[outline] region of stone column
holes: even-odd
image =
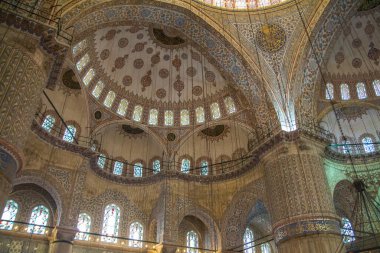
[[[2,214],[7,200],[8,200],[8,196],[11,190],[11,184],[9,180],[2,174],[0,172],[0,219]]]
[[[22,167],[22,150],[30,129],[33,118],[40,100],[41,93],[43,88],[46,83],[45,76],[41,66],[36,63],[29,52],[16,46],[18,44],[14,41],[8,41],[6,37],[0,44],[0,172],[11,182],[15,175],[17,170]],[[30,44],[34,44],[29,40]]]
[[[268,197],[270,201],[270,206],[273,230],[275,241],[279,253],[330,253],[343,252],[343,248],[341,242],[339,219],[336,215],[322,163],[321,153],[324,147],[324,145],[306,137],[298,136],[296,140],[288,141],[282,141],[274,146],[263,158],[265,169],[265,178]]]
[[[53,231],[53,240],[50,245],[50,249],[49,252],[52,253],[72,253],[73,249],[73,243],[75,236],[77,232],[77,229],[70,227],[56,227]]]

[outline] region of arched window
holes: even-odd
[[[99,80],[93,90],[92,93],[93,96],[98,99],[100,96],[104,88],[104,84],[103,82]]]
[[[200,173],[203,177],[204,176],[208,175],[208,162],[206,160],[202,160],[204,161],[201,161],[200,166],[200,171],[201,169]]]
[[[190,171],[190,160],[188,159],[182,159],[181,164],[181,172],[184,173],[188,174]]]
[[[157,159],[153,161],[153,173],[156,174],[160,172],[160,160]]]
[[[219,104],[215,102],[216,103],[212,103],[210,106],[212,119],[219,119],[221,116],[220,111]]]
[[[83,82],[87,87],[88,85],[94,77],[95,76],[95,72],[93,68],[89,69],[85,76],[83,78]]]
[[[111,236],[118,236],[119,225],[120,217],[120,209],[117,205],[113,204],[111,204],[106,206],[104,214],[103,224],[102,233],[104,236],[101,237],[101,241],[106,242],[111,242],[116,243],[118,239]]]
[[[271,253],[270,243],[269,245],[269,243],[265,243],[261,245],[261,253]]]
[[[189,111],[185,109],[184,109],[180,111],[181,125],[184,126],[185,126],[190,124]]]
[[[106,161],[106,158],[104,154],[99,154],[97,161],[97,165],[102,169],[104,169]]]
[[[118,175],[122,175],[123,169],[124,164],[123,163],[119,161],[115,161],[114,163],[114,167],[113,174]]]
[[[119,104],[117,111],[118,114],[122,116],[125,116],[128,106],[129,103],[128,100],[124,99],[122,99]]]
[[[134,109],[133,116],[134,117],[132,117],[134,121],[140,122],[142,117],[143,109],[143,107],[139,105],[136,105]]]
[[[342,218],[342,224],[341,233],[343,237],[343,242],[345,243],[349,243],[355,241],[355,237],[352,225],[348,218]]]
[[[205,118],[204,109],[203,107],[197,107],[196,110],[196,121],[199,125],[199,123],[203,123],[205,122]]]
[[[80,232],[77,233],[75,239],[80,240],[89,240],[89,234],[91,226],[91,219],[89,215],[85,213],[80,213],[78,219],[77,228]]]
[[[349,100],[350,98],[350,90],[348,84],[341,84],[340,88],[341,92],[341,99],[344,100]]]
[[[42,205],[36,206],[38,207],[33,208],[29,222],[30,226],[29,224],[27,230],[28,233],[37,234],[44,234],[45,232],[45,227],[47,224],[49,217],[49,209]]]
[[[326,91],[325,89],[326,95],[325,93],[325,98],[328,100],[334,99],[334,87],[332,83],[327,83],[326,86]]]
[[[135,163],[134,166],[134,177],[142,177],[143,173],[143,165],[140,163]]]
[[[86,54],[76,63],[76,67],[79,72],[81,72],[89,62],[90,60],[89,56],[90,55]]]
[[[174,123],[174,115],[173,111],[167,110],[169,111],[165,111],[164,118],[165,127],[166,126],[172,126]]]
[[[226,97],[224,100],[225,105],[228,113],[231,114],[236,112],[236,107],[234,102],[232,98],[230,97]]]
[[[157,125],[158,123],[158,110],[156,109],[150,109],[149,114],[149,124],[152,125]]]
[[[253,240],[254,242],[254,238],[252,230],[248,228],[246,228],[243,239],[244,247],[244,253],[253,253],[255,252],[254,245]]]
[[[0,229],[5,230],[12,230],[13,226],[14,223],[10,221],[14,221],[16,217],[18,210],[18,205],[15,201],[11,200],[7,200],[6,204],[1,217]]]
[[[359,99],[365,99],[367,98],[367,94],[365,84],[362,82],[358,83],[357,83],[356,87],[357,91],[357,95]]]
[[[374,80],[372,84],[374,89],[375,93],[376,96],[380,96],[380,80]]]
[[[199,247],[199,241],[197,233],[193,231],[189,231],[186,236],[187,253],[197,253],[198,251],[199,250],[195,249]]]
[[[373,143],[373,139],[371,137],[367,136],[367,137],[362,138],[362,142],[364,149],[365,153],[370,153],[375,152],[375,147]]]
[[[110,108],[112,105],[116,96],[115,92],[113,91],[109,91],[105,99],[103,104],[108,108]]]
[[[135,222],[130,225],[130,233],[129,238],[134,239],[129,241],[129,246],[134,247],[140,248],[142,247],[142,243],[141,240],[143,240],[143,227],[139,222]],[[135,241],[136,240],[138,241]]]
[[[342,145],[343,143],[342,150],[343,154],[353,154],[353,149],[351,144],[353,144],[348,140],[346,140],[346,142],[343,141]]]
[[[65,131],[63,136],[63,140],[71,143],[73,142],[76,134],[76,128],[72,125],[68,125],[68,126]]]
[[[83,50],[84,50],[84,47],[85,49],[87,45],[87,41],[85,40],[83,40],[81,41],[74,46],[72,50],[73,54],[73,56],[75,56]]]
[[[44,120],[42,124],[42,128],[43,128],[48,132],[50,133],[55,123],[55,118],[51,115],[47,115]]]

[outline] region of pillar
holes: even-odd
[[[50,249],[49,253],[72,253],[73,251],[73,242],[76,234],[78,230],[74,228],[70,227],[56,227],[53,231],[53,241],[51,242]]]
[[[18,169],[22,168],[22,150],[29,131],[35,113],[39,102],[42,89],[45,83],[44,74],[41,67],[37,65],[28,53],[24,50],[15,46],[15,41],[7,41],[8,38],[4,38],[0,44],[0,207],[2,212],[6,200],[10,192],[12,183]]]
[[[321,155],[324,145],[313,140],[299,135],[296,140],[288,141],[281,141],[268,153],[263,158],[265,170],[265,179],[271,213],[273,232],[273,236],[279,253],[330,253],[343,252],[342,241],[340,234],[340,226],[339,219],[336,215],[323,167]]]

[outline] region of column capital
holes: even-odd
[[[271,138],[266,145],[267,147],[265,151],[261,155],[261,160],[265,163],[271,160],[275,157],[279,157],[294,154],[313,154],[322,157],[325,148],[327,144],[327,140],[323,140],[309,135],[301,131],[297,132],[293,132],[291,133],[283,132]]]
[[[53,233],[54,242],[63,242],[72,243],[78,231],[78,229],[73,227],[59,226],[58,226],[54,228]]]

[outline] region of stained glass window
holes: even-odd
[[[103,154],[99,154],[97,161],[97,165],[101,168],[103,169],[105,167],[106,159],[105,155]]]
[[[107,205],[105,209],[103,222],[102,233],[104,236],[101,237],[101,241],[105,242],[109,242],[116,243],[118,239],[111,236],[118,236],[119,225],[120,217],[120,209],[117,205],[113,204],[109,204],[111,205]]]
[[[328,83],[326,84],[326,88],[325,92],[326,90],[325,98],[328,100],[334,99],[334,87],[332,83]]]
[[[89,56],[90,55],[86,54],[76,63],[76,67],[79,72],[81,72],[89,62],[90,60]]]
[[[188,174],[190,171],[190,160],[188,159],[182,159],[181,166],[181,172],[184,173]]]
[[[380,96],[380,80],[374,80],[372,84],[373,84],[373,86],[375,93],[376,96]]]
[[[181,125],[184,126],[189,125],[190,123],[189,115],[189,111],[185,109],[183,109],[182,111],[181,109],[180,115],[181,121]]]
[[[55,118],[51,115],[47,115],[44,120],[42,124],[42,128],[43,128],[48,132],[50,133],[55,123]]]
[[[363,99],[367,98],[367,94],[365,84],[361,82],[359,83],[357,83],[356,87],[357,91],[357,95],[359,99]]]
[[[350,90],[348,84],[341,84],[340,88],[341,92],[341,99],[344,100],[349,100],[350,98]]]
[[[343,237],[343,242],[345,243],[349,243],[355,241],[355,237],[352,225],[350,221],[346,218],[342,218],[342,224],[341,233]]]
[[[134,166],[134,177],[142,177],[143,173],[143,165],[140,163],[135,163]]]
[[[72,125],[68,125],[68,126],[65,131],[63,136],[63,140],[71,143],[73,142],[76,134],[76,128]]]
[[[166,111],[165,110],[164,119],[165,117],[165,122],[164,122],[166,126],[172,126],[174,122],[174,116],[173,111],[168,111],[170,110]]]
[[[88,85],[94,77],[95,76],[95,72],[94,69],[90,68],[92,69],[89,69],[85,76],[83,78],[83,82],[87,87]]]
[[[104,84],[103,82],[99,80],[94,88],[92,92],[92,94],[95,98],[99,98],[104,88]]]
[[[30,225],[28,225],[27,231],[28,233],[39,234],[44,234],[45,232],[45,227],[47,224],[49,217],[49,211],[45,206],[41,205],[40,205],[33,208],[30,219],[29,221]]]
[[[91,226],[91,219],[89,215],[85,213],[80,213],[78,219],[77,228],[80,232],[77,233],[75,239],[80,240],[89,240],[89,234]]]
[[[117,111],[118,114],[122,116],[125,116],[128,106],[129,103],[128,100],[124,99],[122,99],[119,104]]]
[[[154,160],[153,163],[153,173],[156,174],[160,172],[160,160],[156,159],[158,160]]]
[[[201,160],[200,166],[200,170],[201,170],[200,174],[203,176],[209,175],[208,174],[208,162],[204,160],[202,162]]]
[[[248,228],[246,228],[243,239],[244,247],[244,253],[253,253],[255,252],[254,245],[253,240],[254,242],[254,238],[252,230]]]
[[[234,102],[232,98],[230,97],[226,97],[224,100],[225,105],[228,113],[231,114],[236,112],[236,107]]]
[[[269,245],[269,243],[265,243],[261,245],[261,253],[271,253],[270,243]]]
[[[370,153],[375,152],[375,147],[373,143],[373,139],[372,138],[367,136],[362,139],[362,143],[364,148],[365,153]]]
[[[134,117],[132,117],[134,121],[140,122],[142,117],[143,107],[139,105],[136,105],[134,109],[133,116]]]
[[[78,43],[74,46],[72,50],[73,54],[73,56],[75,56],[79,53],[85,48],[86,48],[87,44],[87,41],[86,40],[82,40],[82,41]]]
[[[157,125],[158,123],[158,110],[156,109],[150,109],[149,114],[149,124],[152,125]]]
[[[13,226],[14,223],[9,221],[14,221],[16,217],[18,210],[18,205],[15,201],[11,200],[8,200],[6,203],[5,207],[2,214],[1,219],[2,220],[0,224],[0,229],[5,230],[12,230]],[[3,221],[6,220],[8,221]]]
[[[115,92],[111,91],[109,91],[104,101],[104,105],[108,108],[110,108],[112,105],[114,101],[116,96]]]
[[[124,164],[123,163],[119,161],[115,161],[114,166],[113,174],[118,175],[122,175],[123,168]]]
[[[214,119],[219,119],[221,116],[220,111],[219,104],[215,102],[216,103],[212,103],[210,106],[212,118],[212,119],[216,120]]]
[[[198,251],[199,250],[195,249],[199,247],[199,241],[197,233],[193,231],[189,231],[187,234],[186,239],[187,244],[186,244],[188,248],[187,249],[187,253],[197,253]]]
[[[196,110],[196,119],[197,123],[203,123],[205,122],[205,118],[204,109],[203,107],[197,107]]]
[[[129,246],[134,247],[140,248],[142,247],[142,243],[141,240],[143,240],[143,227],[139,222],[135,222],[130,225],[130,233],[129,238],[134,239],[129,241]]]
[[[343,142],[342,150],[344,154],[353,154],[353,152],[352,145],[350,145],[351,143],[348,139],[345,143]]]

